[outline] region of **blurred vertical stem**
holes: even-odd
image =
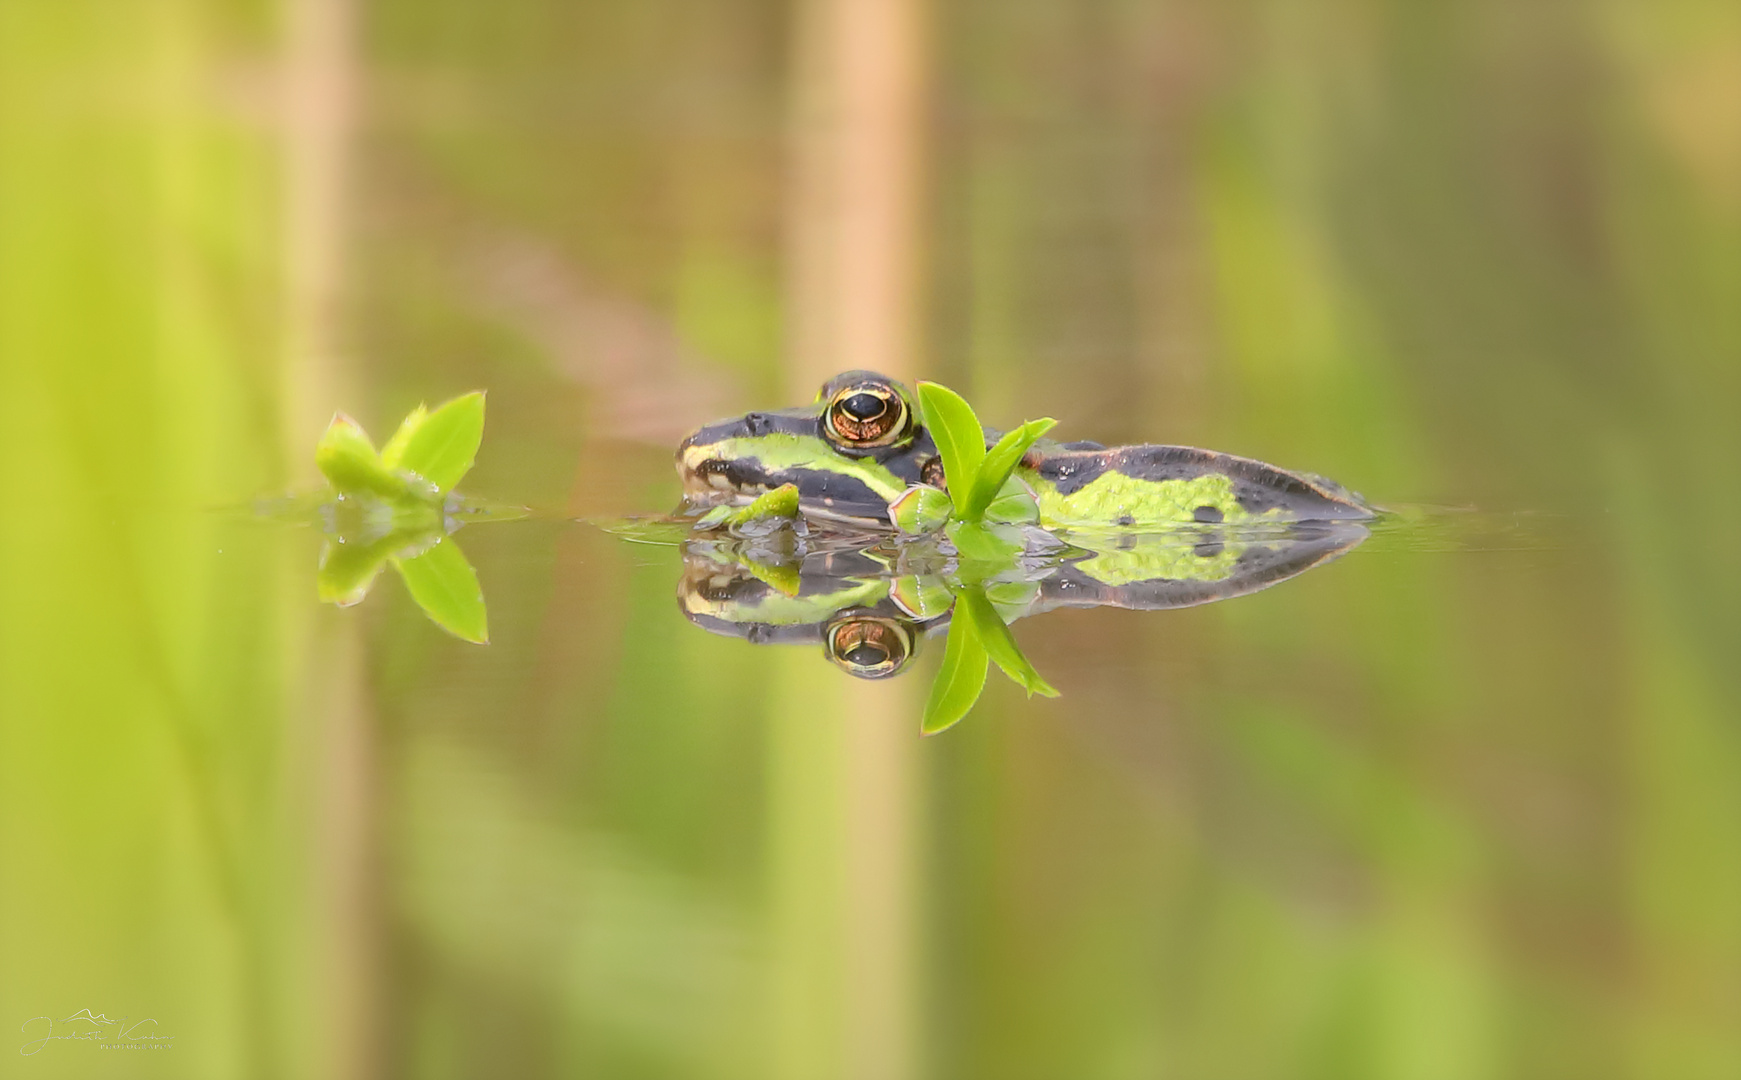
[[[339,316],[344,274],[350,151],[357,77],[356,7],[352,0],[292,0],[288,5],[284,230],[286,359],[281,397],[288,458],[299,480],[312,480],[306,448],[320,432],[335,401],[362,401],[362,396],[341,356]],[[326,718],[314,749],[327,779],[315,843],[318,931],[311,942],[319,981],[328,991],[316,1007],[325,1039],[319,1056],[320,1074],[343,1080],[376,1074],[379,1068],[377,977],[373,945],[379,926],[379,883],[375,878],[376,751],[370,734],[372,706],[362,680],[361,645],[355,620],[343,620],[328,635],[309,628],[307,664],[321,675],[316,698],[298,713]]]
[[[774,866],[778,988],[768,1017],[778,1077],[888,1077],[910,1075],[917,1040],[913,902],[915,788],[913,732],[901,719],[914,713],[913,689],[897,681],[864,683],[806,664],[791,666],[777,709],[793,713],[774,720],[773,771],[837,778],[815,790],[844,790],[844,803],[818,806],[796,795],[804,788],[797,775],[775,779],[774,791],[793,794],[769,809],[776,860],[805,859]],[[796,16],[789,208],[787,397],[807,401],[825,379],[846,368],[869,368],[908,378],[914,373],[919,283],[917,243],[924,0],[800,0]],[[818,841],[800,848],[779,839],[801,835]],[[814,733],[821,719],[834,720],[827,738]],[[779,913],[811,912],[801,925]],[[818,962],[846,948],[840,963]],[[843,865],[831,865],[833,852],[846,852]],[[820,844],[820,830],[832,830],[831,844]],[[803,746],[783,743],[805,731]]]

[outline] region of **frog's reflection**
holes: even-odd
[[[948,630],[956,593],[966,586],[981,591],[1004,624],[1060,608],[1112,607],[1139,610],[1167,610],[1226,600],[1265,589],[1339,557],[1368,538],[1368,529],[1356,523],[1309,523],[1256,532],[1237,532],[1211,527],[1150,533],[1070,535],[1064,548],[1024,559],[965,586],[954,562],[943,553],[885,538],[860,538],[852,544],[787,535],[783,546],[766,538],[698,537],[686,541],[679,600],[687,619],[706,630],[756,643],[818,643],[829,661],[855,677],[880,680],[906,671],[926,638]]]
[[[755,644],[784,643],[820,644],[831,663],[858,677],[877,680],[901,673],[918,652],[923,637],[948,625],[948,606],[926,618],[924,610],[904,605],[894,591],[898,577],[871,550],[836,552],[797,551],[777,552],[733,540],[692,540],[684,545],[684,570],[678,597],[688,620],[716,634],[738,637]]]

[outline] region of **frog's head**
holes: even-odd
[[[771,412],[756,412],[706,425],[684,440],[677,451],[677,467],[683,481],[685,502],[691,508],[747,503],[759,494],[787,483],[797,486],[805,514],[816,517],[886,522],[887,505],[913,483],[943,484],[942,467],[934,442],[922,426],[914,397],[905,385],[874,372],[852,370],[826,382],[812,406]]]

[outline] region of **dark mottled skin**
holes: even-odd
[[[1301,520],[1371,519],[1373,511],[1342,487],[1320,478],[1292,472],[1251,459],[1192,447],[1159,445],[1139,445],[1101,450],[1043,450],[1023,461],[1038,460],[1032,467],[1037,478],[1054,485],[1061,495],[1074,494],[1109,470],[1145,481],[1193,480],[1206,475],[1225,475],[1232,481],[1234,493],[1241,507],[1254,515],[1281,508]],[[1199,516],[1199,522],[1219,519]]]

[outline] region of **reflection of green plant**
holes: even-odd
[[[483,434],[485,397],[480,391],[456,398],[431,411],[419,405],[379,452],[355,420],[338,413],[317,446],[316,461],[335,495],[320,511],[328,537],[321,556],[316,588],[322,601],[348,607],[363,600],[384,564],[392,564],[413,598],[432,621],[464,640],[485,644],[488,639],[486,608],[476,574],[450,533],[457,528],[461,503],[451,490],[472,466]]]
[[[1030,694],[1057,695],[1024,656],[987,593],[999,587],[987,580],[1023,550],[1019,525],[1038,523],[1038,509],[1032,492],[1013,473],[1027,451],[1057,423],[1049,418],[1029,421],[1003,435],[988,451],[984,430],[973,409],[960,395],[936,383],[920,382],[917,391],[925,422],[942,457],[948,492],[916,484],[891,505],[890,519],[906,534],[927,534],[941,529],[958,552],[957,571],[946,582],[955,602],[942,664],[925,707],[921,730],[928,734],[944,730],[964,718],[982,694],[991,662]]]
[[[922,732],[932,735],[957,723],[973,708],[983,691],[989,664],[994,662],[1006,675],[1032,695],[1055,697],[1058,692],[1046,682],[1019,649],[1010,630],[988,596],[985,584],[952,584],[955,600],[942,663],[928,698],[922,722]]]

